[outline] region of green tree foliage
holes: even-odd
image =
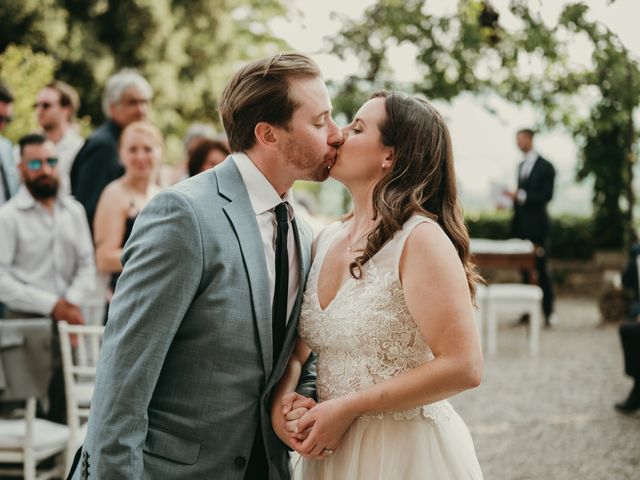
[[[29,47],[21,47],[11,46],[0,54],[0,78],[8,85],[14,97],[13,114],[15,120],[1,133],[15,143],[20,136],[28,132],[37,130],[38,126],[33,109],[33,102],[38,91],[52,80],[55,66],[54,60],[45,54],[33,53]]]
[[[249,59],[283,49],[285,45],[268,30],[267,19],[285,12],[279,0],[252,1],[232,0],[20,0],[0,0],[0,53],[11,44],[30,46],[34,51],[51,55],[56,61],[55,77],[77,87],[82,100],[81,115],[89,115],[94,126],[104,119],[100,101],[104,84],[108,76],[123,67],[136,67],[151,83],[155,91],[152,116],[166,135],[180,136],[190,121],[218,123],[217,101],[226,81],[239,64]]]
[[[365,11],[363,21],[343,19],[344,29],[332,40],[332,51],[340,55],[353,54],[362,62],[365,75],[348,79],[335,105],[352,114],[352,98],[362,98],[363,92],[393,84],[387,62],[390,48],[406,44],[414,46],[420,79],[411,85],[399,85],[434,99],[450,99],[465,91],[474,92],[495,91],[515,103],[529,102],[541,109],[544,126],[564,125],[573,135],[583,153],[576,178],[594,177],[594,239],[598,248],[621,248],[629,238],[634,200],[632,181],[632,165],[635,158],[637,133],[632,120],[634,111],[640,103],[640,73],[637,60],[632,57],[616,36],[598,21],[589,21],[587,2],[578,2],[565,6],[556,25],[548,26],[526,0],[511,0],[510,11],[520,22],[520,28],[508,31],[501,27],[498,13],[486,0],[459,0],[455,15],[438,17],[429,13],[428,2],[420,0],[379,0]],[[575,41],[586,41],[592,46],[592,65],[583,68],[571,61],[571,49]]]

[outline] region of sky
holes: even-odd
[[[451,102],[433,102],[446,118],[451,133],[457,172],[463,203],[467,211],[493,210],[493,203],[490,192],[495,186],[515,188],[516,168],[521,156],[515,145],[515,131],[533,125],[539,117],[537,112],[531,107],[513,105],[496,96],[478,98],[464,93]],[[340,24],[331,18],[332,11],[357,19],[373,0],[288,0],[291,8],[288,18],[275,20],[272,25],[274,31],[288,42],[294,49],[308,53],[320,64],[326,79],[339,80],[352,73],[357,73],[357,62],[348,59],[344,61],[327,53],[327,40],[339,30]],[[556,129],[538,134],[535,140],[536,150],[552,162],[557,170],[555,197],[550,206],[552,213],[573,213],[589,215],[591,209],[591,183],[587,181],[577,185],[574,179],[579,153],[567,131]],[[640,60],[640,36],[637,32],[640,15],[640,0],[617,0],[609,6],[609,0],[587,0],[592,18],[597,18],[619,36],[623,44]],[[396,79],[406,81],[415,78],[414,58],[416,53],[409,47],[394,50],[392,66]],[[564,0],[536,0],[529,2],[549,24],[554,24],[564,5],[571,2]],[[453,13],[458,2],[452,0],[427,0],[427,10],[434,14]],[[492,4],[500,13],[500,22],[508,29],[516,25],[516,21],[508,11],[509,0],[493,0]],[[588,64],[590,53],[585,45],[575,44],[571,53],[572,59],[578,63]],[[636,172],[638,187],[636,191],[640,193],[640,171]],[[489,106],[496,112],[491,114],[485,106]]]

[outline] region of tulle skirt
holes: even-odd
[[[444,480],[482,479],[483,477],[476,455],[474,446],[467,427],[456,412],[452,411],[448,418],[437,422],[430,418],[419,416],[409,420],[396,420],[390,414],[380,418],[357,419],[346,433],[335,453],[331,456],[321,460],[308,459],[299,457],[293,460],[294,480],[411,480],[415,479]]]

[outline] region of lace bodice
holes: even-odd
[[[410,370],[435,358],[408,310],[399,277],[399,261],[406,238],[419,223],[433,221],[421,216],[413,216],[379,252],[363,266],[363,279],[349,278],[323,311],[318,300],[317,288],[318,278],[325,256],[337,234],[349,224],[336,223],[330,226],[321,234],[316,247],[316,256],[308,277],[299,326],[299,334],[318,356],[317,371],[317,394],[320,401],[336,398]],[[410,419],[420,414],[438,421],[447,419],[452,409],[448,402],[441,401],[433,404],[406,410],[370,414],[381,417],[386,413],[391,413],[395,419]]]

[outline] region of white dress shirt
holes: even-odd
[[[290,190],[281,198],[267,179],[246,154],[236,151],[232,156],[247,189],[260,231],[264,250],[268,275],[269,286],[271,293],[272,305],[275,287],[275,249],[277,228],[274,210],[276,206],[284,201],[288,203],[289,221],[294,220],[294,208],[292,191]],[[299,275],[299,263],[293,229],[293,225],[290,223],[288,232],[287,245],[289,260],[289,276],[287,314],[287,321],[291,314],[298,293],[300,280]]]
[[[536,161],[538,157],[538,153],[532,149],[524,155],[522,163],[520,164],[520,168],[519,175],[520,181],[526,180],[530,174]],[[524,204],[526,200],[527,195],[524,189],[520,188],[517,192],[517,200],[519,204]]]
[[[60,180],[60,194],[69,195],[71,191],[70,184],[70,173],[73,162],[78,152],[84,144],[85,139],[70,126],[65,134],[55,146],[58,159],[58,164],[57,168]]]
[[[81,204],[68,196],[60,195],[54,204],[53,213],[49,211],[33,198],[23,184],[14,197],[0,208],[0,301],[15,311],[49,315],[60,297],[64,297],[70,302],[79,306],[83,304],[94,285],[96,271],[92,241],[84,210]]]

